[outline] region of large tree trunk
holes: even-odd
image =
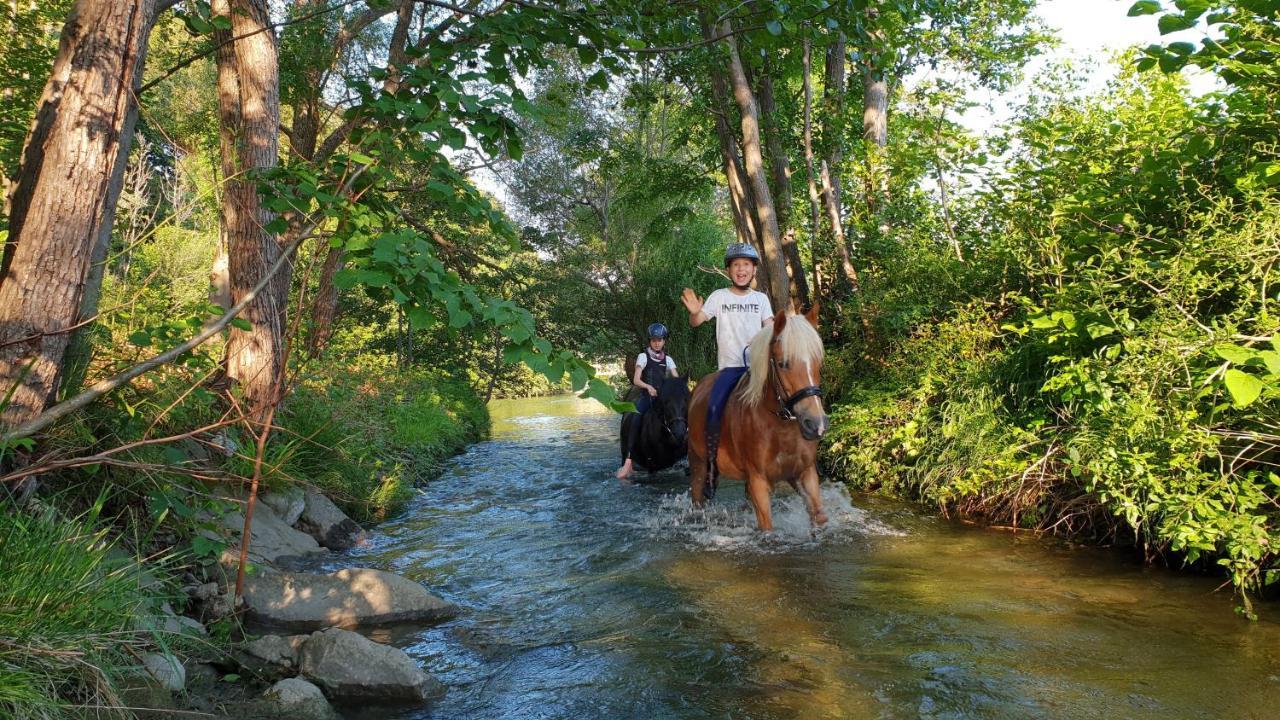
[[[232,302],[238,302],[260,279],[281,253],[281,245],[265,228],[275,216],[262,206],[253,172],[275,167],[278,161],[279,108],[277,51],[274,35],[267,26],[269,22],[265,0],[213,0],[214,15],[230,18],[234,37],[234,67],[238,89],[238,128],[222,128],[234,145],[234,166],[228,166],[222,208],[227,231]],[[279,397],[284,373],[284,316],[291,274],[286,266],[245,309],[241,316],[252,325],[248,330],[232,328],[227,347],[227,373],[240,384],[251,417],[262,418]],[[222,74],[231,69],[224,63],[219,66],[220,84]],[[223,116],[233,111],[229,108],[220,108]]]
[[[888,91],[887,82],[883,72],[872,67],[866,67],[863,73],[864,98],[863,103],[863,137],[878,147],[885,147],[887,143],[887,121]]]
[[[70,13],[61,36],[58,53],[24,149],[21,168],[10,198],[9,236],[0,259],[0,399],[12,388],[14,397],[0,416],[0,421],[15,425],[42,412],[56,389],[70,335],[68,330],[81,318],[93,259],[105,256],[105,247],[99,248],[109,234],[125,168],[135,115],[135,91],[142,73],[149,33],[159,11],[173,4],[164,0],[79,0]]]
[[[733,91],[741,116],[743,155],[747,177],[754,193],[763,249],[763,264],[769,286],[768,290],[771,302],[777,308],[787,308],[790,298],[790,289],[777,218],[764,169],[759,128],[759,114],[757,104],[746,75],[729,22],[725,20],[721,27],[729,53],[729,68]]]
[[[230,231],[234,214],[228,215],[231,209],[227,195],[230,183],[236,177],[238,165],[235,142],[239,134],[240,114],[240,92],[234,45],[231,30],[215,30],[214,40],[217,45],[215,55],[217,73],[216,84],[220,129],[219,136],[220,152],[218,196],[220,217],[219,237],[211,270],[210,285],[210,302],[225,311],[233,305],[229,264]],[[214,7],[223,9],[225,3]]]
[[[761,71],[760,88],[760,106],[765,127],[765,139],[774,181],[774,196],[777,202],[778,224],[782,228],[781,247],[791,285],[791,301],[796,310],[807,307],[809,303],[809,288],[796,239],[796,231],[791,219],[792,198],[790,182],[791,172],[787,152],[782,141],[782,132],[778,121],[774,93],[771,64],[767,56]]]

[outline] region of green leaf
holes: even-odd
[[[210,22],[198,16],[190,14],[184,14],[182,18],[186,26],[191,33],[195,35],[204,35],[211,34],[214,30],[215,26]]]
[[[1217,356],[1234,364],[1242,365],[1257,357],[1258,352],[1250,348],[1229,344],[1220,344],[1213,347],[1213,351]]]
[[[1232,397],[1235,407],[1244,408],[1254,402],[1260,395],[1263,389],[1263,382],[1258,378],[1233,368],[1226,371],[1223,379],[1225,385]]]
[[[1257,357],[1261,358],[1270,373],[1275,374],[1280,374],[1280,353],[1273,351],[1257,351]]]
[[[593,88],[603,91],[607,90],[608,86],[608,73],[601,68],[588,78],[585,84],[586,87]]]
[[[406,314],[413,329],[418,330],[426,328],[430,326],[432,318],[430,312],[425,308],[419,305],[415,305],[406,309]]]
[[[470,313],[464,310],[449,308],[449,323],[451,327],[460,329],[471,324],[473,317]]]
[[[1167,14],[1160,17],[1158,21],[1158,28],[1161,35],[1164,35],[1183,30],[1189,29],[1194,26],[1194,20],[1188,18],[1179,14]]]
[[[1140,0],[1131,6],[1128,12],[1128,16],[1134,17],[1154,14],[1161,11],[1162,7],[1158,0]]]
[[[392,279],[388,273],[380,271],[363,269],[356,271],[356,281],[360,283],[373,287],[384,287],[390,283]]]
[[[595,63],[600,55],[598,53],[593,47],[585,45],[576,47],[579,58],[584,65],[590,65]]]
[[[151,343],[151,336],[149,332],[145,330],[139,330],[129,335],[128,340],[131,344],[141,347],[149,347]]]
[[[233,327],[243,331],[251,331],[253,327],[251,322],[244,318],[237,317],[232,319],[229,324]]]
[[[579,397],[594,399],[611,408],[617,410],[614,404],[623,405],[631,405],[631,403],[618,403],[612,387],[606,382],[599,378],[593,377]]]

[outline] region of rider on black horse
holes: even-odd
[[[665,345],[670,333],[662,323],[653,323],[648,328],[649,343],[644,351],[637,356],[632,383],[642,391],[635,403],[637,415],[632,419],[623,452],[624,463],[615,474],[617,478],[624,479],[633,473],[633,462],[631,454],[639,436],[643,414],[649,409],[665,378],[678,376],[674,360],[665,353]]]

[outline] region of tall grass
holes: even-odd
[[[120,707],[117,689],[127,667],[138,664],[132,655],[146,642],[146,636],[134,627],[134,619],[158,601],[148,588],[140,587],[138,565],[113,553],[104,529],[97,528],[99,503],[92,511],[73,520],[60,519],[50,508],[33,515],[7,504],[0,505],[0,717],[38,720],[67,717],[84,708],[93,708],[95,718],[116,716],[105,708]]]

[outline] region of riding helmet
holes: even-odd
[[[666,326],[661,323],[654,323],[648,326],[648,335],[650,339],[669,339],[669,332]]]
[[[753,246],[747,243],[730,243],[725,251],[724,264],[727,268],[733,260],[739,258],[745,258],[749,259],[758,266],[760,262],[759,255]]]

